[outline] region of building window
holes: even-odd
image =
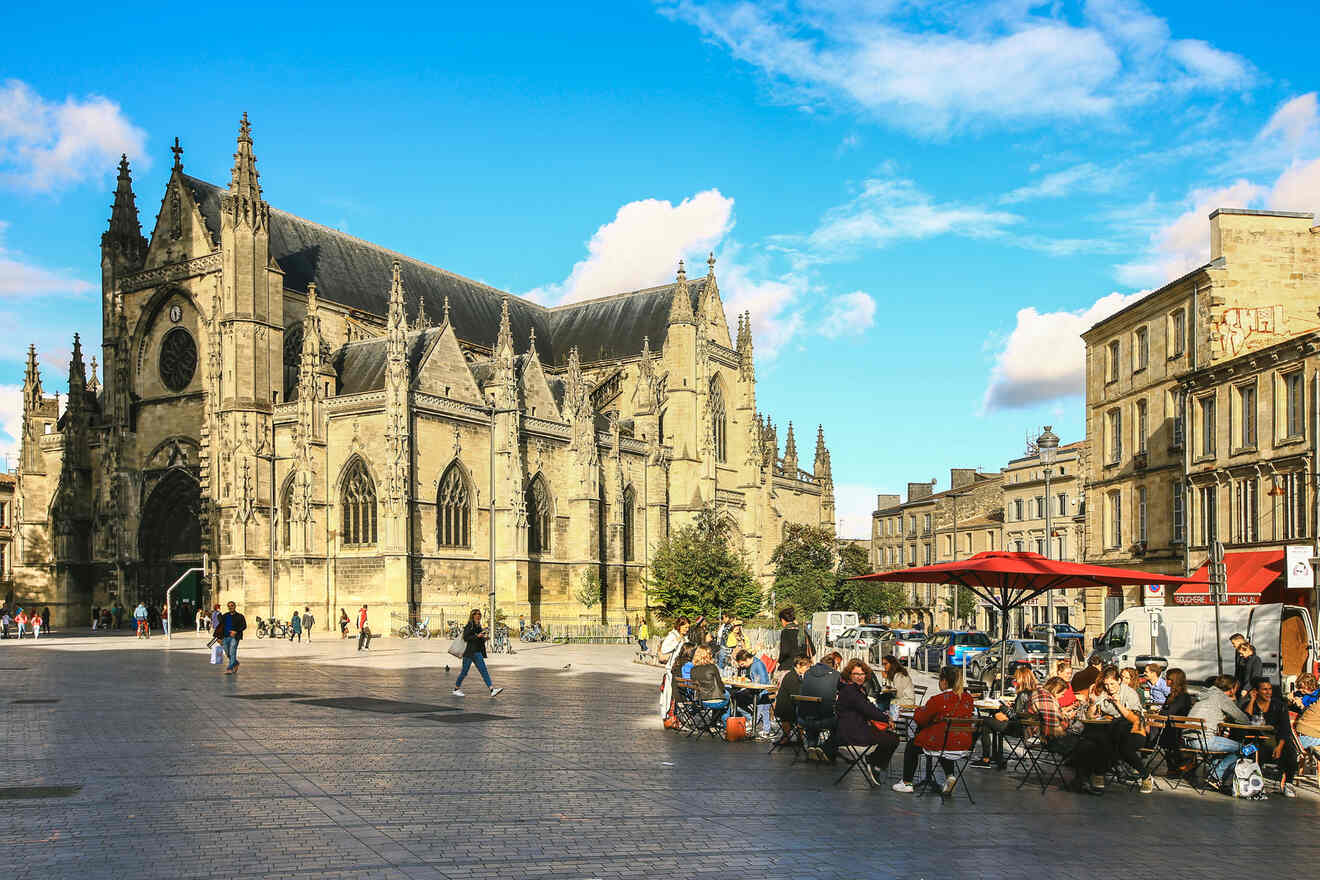
[[[1057,515],[1062,516],[1068,516],[1068,497],[1066,493],[1060,493],[1056,496],[1057,508]]]
[[[1257,440],[1257,400],[1256,387],[1254,383],[1237,386],[1235,395],[1236,439],[1238,448],[1255,448]]]
[[[909,559],[908,566],[917,566],[917,548],[915,544],[909,544]]]
[[[9,526],[8,517],[8,502],[0,502],[0,528]]]
[[[623,543],[622,552],[624,561],[631,561],[634,557],[634,530],[636,500],[633,488],[629,485],[623,493],[622,528],[622,539]]]
[[[1020,498],[1014,500],[1013,504],[1014,516],[1014,521],[1022,521],[1025,517],[1025,500]]]
[[[1046,500],[1044,496],[1036,496],[1034,499],[1035,518],[1038,519],[1044,518],[1046,511]]]
[[[1149,361],[1149,339],[1147,327],[1138,327],[1135,334],[1133,355],[1134,361],[1134,372],[1146,369]]]
[[[1171,312],[1169,322],[1170,334],[1169,345],[1170,357],[1179,357],[1185,352],[1185,332],[1186,326],[1185,311],[1180,308]]]
[[[1119,374],[1120,352],[1120,344],[1118,340],[1114,340],[1109,343],[1107,347],[1106,382],[1111,383],[1116,382]]]
[[[1288,540],[1308,537],[1308,520],[1306,506],[1306,486],[1304,472],[1293,472],[1283,475],[1284,503],[1284,535]]]
[[[471,503],[472,497],[467,480],[457,461],[450,464],[442,477],[437,495],[437,543],[438,547],[465,548],[471,546]]]
[[[1045,538],[1036,538],[1034,541],[1034,552],[1043,556],[1045,553]]]
[[[1014,547],[1015,551],[1020,553],[1025,551],[1025,545],[1024,541],[1019,539],[1014,542]]]
[[[1297,370],[1283,376],[1285,400],[1285,438],[1290,439],[1303,437],[1305,433],[1305,398],[1302,370]]]
[[[944,553],[947,558],[952,558],[954,546],[954,535],[946,535],[944,543],[945,549]]]
[[[1136,496],[1137,500],[1137,531],[1136,540],[1141,543],[1147,542],[1147,488],[1143,486],[1137,488]]]
[[[1214,395],[1209,395],[1198,399],[1200,429],[1201,433],[1200,454],[1204,456],[1214,456],[1216,447],[1215,441],[1216,429],[1216,404]]]
[[[908,529],[909,535],[916,535],[916,514],[911,514],[908,519]]]
[[[1147,451],[1148,423],[1147,402],[1144,398],[1136,402],[1135,409],[1136,452],[1144,455]]]
[[[1201,543],[1207,545],[1216,540],[1217,534],[1217,486],[1212,485],[1199,488],[1198,493],[1198,498],[1200,509],[1200,537]]]
[[[1183,485],[1176,481],[1172,486],[1172,543],[1181,544],[1185,539],[1185,499]]]
[[[969,532],[965,537],[965,552],[969,557],[973,552],[973,537]]]
[[[284,550],[289,550],[291,545],[291,528],[292,500],[294,481],[290,478],[282,494],[279,513],[281,536],[281,545]]]
[[[931,531],[931,514],[923,514],[923,534],[929,534]]]
[[[1183,403],[1185,398],[1171,391],[1166,396],[1166,411],[1172,415],[1172,423],[1171,448],[1182,448],[1184,441],[1184,422]]]
[[[1121,546],[1122,534],[1122,519],[1121,496],[1120,490],[1113,490],[1106,495],[1107,530],[1106,543],[1109,548],[1117,548]]]
[[[377,507],[374,483],[362,458],[356,458],[350,467],[343,483],[341,498],[341,533],[344,544],[360,546],[373,545],[377,542]]]
[[[1234,481],[1234,540],[1239,543],[1250,543],[1258,540],[1257,524],[1258,520],[1258,481],[1255,477]]]
[[[928,542],[923,545],[924,564],[928,565],[931,564],[932,558],[932,545]]]
[[[536,554],[549,553],[551,549],[551,532],[550,497],[543,476],[538,473],[529,483],[525,493],[528,521],[528,545],[529,553]]]
[[[1116,408],[1107,412],[1106,416],[1107,422],[1107,430],[1106,434],[1107,448],[1106,463],[1111,464],[1118,464],[1122,457],[1122,411]]]
[[[727,461],[727,417],[724,396],[717,376],[710,381],[710,407],[714,449],[717,461],[723,463]],[[796,478],[798,474],[789,474],[790,477]]]
[[[1066,539],[1066,535],[1060,535],[1054,538],[1055,550],[1055,560],[1065,560],[1067,554]]]

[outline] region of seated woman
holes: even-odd
[[[908,671],[898,660],[895,655],[889,654],[882,659],[883,680],[893,693],[882,693],[879,702],[881,708],[889,712],[891,719],[898,721],[900,706],[913,705],[915,701],[913,682]]]
[[[708,646],[702,645],[695,648],[692,660],[692,667],[689,676],[697,691],[697,698],[709,709],[727,709],[729,705],[728,695],[718,668],[715,664],[712,652]]]
[[[733,699],[736,707],[740,714],[750,717],[754,708],[756,713],[756,727],[759,739],[766,740],[770,739],[771,717],[770,697],[765,691],[742,689],[735,692]],[[750,682],[769,686],[771,680],[770,675],[761,658],[755,656],[745,649],[737,649],[733,657],[735,672]]]
[[[879,730],[872,722],[889,723],[889,717],[866,698],[865,687],[872,674],[870,667],[859,658],[848,661],[842,672],[836,705],[837,724],[834,734],[822,747],[832,761],[839,749],[845,746],[864,748],[875,746],[862,766],[872,784],[877,784],[875,775],[884,773],[899,743],[898,735],[889,730]]]
[[[1034,671],[1024,663],[1015,669],[1013,680],[1016,695],[1012,707],[996,713],[984,722],[985,728],[982,734],[982,757],[973,762],[973,766],[985,768],[996,766],[1002,768],[1006,766],[1002,751],[1004,735],[1021,735],[1022,727],[1018,719],[1030,712],[1030,703],[1034,692],[1039,685]]]
[[[1097,682],[1097,693],[1088,710],[1088,718],[1095,720],[1110,719],[1110,723],[1103,735],[1109,746],[1110,759],[1104,766],[1108,767],[1115,753],[1136,771],[1142,772],[1143,764],[1139,751],[1146,743],[1146,728],[1140,696],[1130,687],[1122,682],[1119,671],[1113,666],[1104,668]],[[1153,780],[1148,776],[1143,776],[1141,787],[1143,793],[1153,792]],[[1091,780],[1092,788],[1103,788],[1103,774]]]
[[[690,680],[693,665],[694,646],[685,644],[681,647],[677,656],[674,662],[674,668],[679,670],[678,679],[685,679]]]
[[[947,777],[942,794],[951,794],[955,783],[954,766],[949,754],[969,751],[973,744],[971,734],[960,731],[948,731],[946,744],[946,719],[974,718],[973,699],[963,690],[962,673],[957,667],[947,666],[941,668],[939,675],[940,693],[930,699],[916,711],[913,720],[919,730],[904,749],[903,780],[893,786],[894,792],[913,793],[913,782],[922,751],[937,754]]]
[[[801,694],[802,678],[811,665],[811,659],[804,653],[793,658],[791,667],[783,677],[776,694],[774,705],[774,715],[778,720],[786,740],[796,721],[797,708],[792,696]]]

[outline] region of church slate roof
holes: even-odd
[[[665,285],[548,309],[485,284],[446,271],[273,207],[270,211],[270,255],[285,274],[284,287],[305,294],[309,282],[315,280],[320,298],[379,316],[387,315],[391,264],[400,261],[410,320],[416,313],[416,300],[420,295],[433,322],[439,323],[445,298],[449,297],[451,322],[459,339],[484,346],[492,345],[498,333],[502,300],[508,297],[512,335],[517,340],[527,340],[535,328],[538,353],[543,364],[560,367],[567,362],[570,349],[575,345],[584,364],[637,356],[642,349],[643,337],[648,336],[653,352],[663,346],[674,284]],[[201,179],[180,175],[191,190],[214,241],[219,241],[221,198],[225,190]],[[704,286],[703,277],[688,282],[695,310]],[[354,369],[365,366],[355,360],[365,355],[354,355]]]
[[[387,366],[387,338],[382,336],[346,344],[337,349],[332,356],[332,364],[337,374],[336,395],[345,395],[384,389]],[[405,342],[409,377],[415,376],[432,338],[441,332],[441,327],[409,332]],[[291,399],[296,399],[296,385],[295,394]]]

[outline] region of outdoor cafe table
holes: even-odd
[[[1243,724],[1228,722],[1221,722],[1218,727],[1222,731],[1227,731],[1227,737],[1246,742],[1253,740],[1263,740],[1274,736],[1276,732],[1274,726],[1266,725]]]
[[[751,725],[750,738],[755,739],[757,732],[757,707],[762,693],[771,698],[777,690],[777,685],[770,683],[761,684],[744,679],[729,679],[724,682],[732,691],[740,690],[753,692],[754,696],[751,711]]]
[[[1006,705],[1001,699],[984,699],[974,701],[973,705],[980,718],[984,720],[992,719],[995,714],[1006,710]],[[991,733],[993,745],[993,754],[1002,756],[1003,752],[1002,742],[1003,738],[1003,732],[992,727],[985,727]],[[988,759],[991,755],[982,755]]]

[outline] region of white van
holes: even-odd
[[[835,611],[813,613],[810,623],[810,631],[817,645],[833,647],[835,638],[845,629],[859,626],[859,618],[857,612]]]
[[[1153,659],[1184,670],[1189,683],[1200,685],[1219,673],[1216,649],[1215,610],[1213,606],[1173,606],[1134,607],[1123,610],[1094,645],[1106,664],[1141,668]],[[1285,687],[1303,672],[1313,670],[1318,654],[1308,610],[1298,606],[1278,604],[1220,606],[1219,638],[1224,674],[1233,674],[1235,657],[1227,638],[1235,633],[1245,634],[1260,656],[1264,675]]]

